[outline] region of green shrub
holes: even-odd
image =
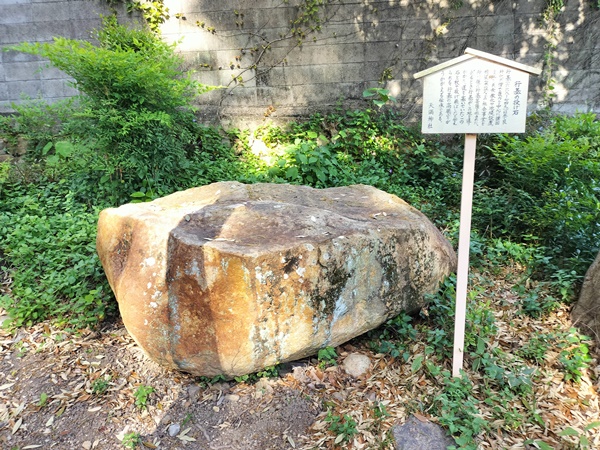
[[[148,30],[132,29],[118,24],[115,16],[104,18],[102,27],[97,33],[98,47],[88,42],[57,37],[52,43],[22,43],[10,49],[37,55],[48,59],[55,66],[74,78],[74,84],[83,94],[79,99],[82,108],[69,119],[65,127],[74,140],[83,142],[96,156],[90,160],[92,170],[97,172],[100,188],[122,200],[127,200],[131,192],[138,191],[144,184],[156,191],[168,191],[177,186],[179,177],[192,170],[193,163],[198,159],[196,140],[198,132],[191,101],[198,95],[212,89],[195,81],[182,68],[183,60],[175,51],[175,44],[168,44]]]
[[[489,192],[478,203],[488,199],[487,205],[496,205],[493,211],[474,209],[479,221],[484,219],[496,234],[507,235],[518,241],[525,235],[534,235],[540,238],[539,244],[543,245],[552,259],[550,270],[563,269],[576,270],[578,274],[583,274],[598,252],[600,240],[600,155],[600,123],[593,113],[572,116],[557,116],[542,130],[526,138],[502,136],[491,150],[498,163],[498,170],[485,180]],[[506,208],[501,207],[502,203],[507,204]]]

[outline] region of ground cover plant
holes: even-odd
[[[424,138],[383,104],[389,99],[384,90],[369,91],[365,97],[379,102],[351,112],[340,107],[282,127],[266,125],[254,131],[222,130],[195,123],[191,99],[208,88],[191,81],[172,48],[150,32],[125,28],[109,17],[98,33],[98,46],[60,38],[51,44],[17,46],[18,50],[41,55],[72,75],[83,96],[66,103],[49,106],[36,102],[17,107],[17,115],[0,118],[0,135],[13,149],[26,142],[29,151],[21,161],[0,163],[0,305],[8,314],[6,336],[18,333],[18,327],[43,327],[43,342],[57,350],[56,336],[86,336],[116,314],[115,304],[95,252],[95,226],[99,210],[131,201],[146,201],[182,189],[223,180],[304,184],[319,188],[364,183],[398,195],[428,215],[453,242],[457,237],[462,161],[461,140]],[[457,448],[593,448],[600,444],[596,430],[600,423],[593,343],[568,323],[568,307],[575,299],[583,275],[600,248],[600,122],[592,112],[565,117],[540,114],[530,118],[531,130],[524,136],[486,136],[480,141],[473,215],[472,272],[467,319],[465,374],[460,378],[450,377],[455,279],[449,278],[417,318],[403,314],[345,347],[322,349],[314,360],[314,372],[325,391],[306,390],[323,410],[303,448],[390,448],[389,428],[393,421],[413,412],[440,422],[455,438]],[[372,356],[379,373],[362,384],[344,379],[338,362],[352,348]],[[129,376],[131,415],[155,409],[160,392],[151,381]],[[89,399],[109,403],[117,378],[106,372],[89,380]],[[0,409],[0,420],[17,433],[24,409]],[[234,381],[242,393],[256,379],[282,376],[277,367]],[[140,447],[146,429],[128,430],[123,447]],[[24,358],[32,347],[42,351],[34,339],[21,344],[12,341],[7,347]],[[34,397],[38,408],[60,400],[59,394]],[[225,380],[191,380],[207,389]],[[332,396],[342,386],[344,394]]]

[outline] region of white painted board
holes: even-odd
[[[453,133],[471,134],[488,133],[521,133],[525,130],[529,73],[511,68],[501,64],[478,58],[471,58],[424,76],[422,133],[438,134]]]

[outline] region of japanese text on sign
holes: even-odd
[[[475,133],[524,132],[526,112],[528,74],[521,71],[487,61],[472,59],[431,74],[425,78],[424,91],[424,108],[422,132],[427,133]]]

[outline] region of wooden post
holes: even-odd
[[[457,277],[455,319],[453,359],[453,377],[460,377],[460,372],[463,368],[466,313],[466,306],[469,266],[470,236],[474,179],[476,144],[477,134],[465,134],[465,144],[461,201]]]

